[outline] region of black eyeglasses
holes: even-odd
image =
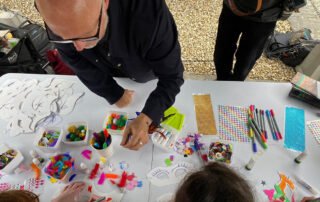
[[[90,37],[81,38],[63,39],[61,37],[61,41],[60,39],[53,39],[49,36],[52,35],[54,35],[54,33],[50,30],[46,24],[44,22],[47,33],[49,41],[53,43],[66,44],[70,43],[74,43],[75,41],[88,42],[99,40],[99,36],[100,32],[101,22],[103,6],[103,0],[101,2],[101,6],[100,13],[98,21],[98,28],[97,32],[94,36]],[[36,4],[35,5],[35,6],[38,11]]]

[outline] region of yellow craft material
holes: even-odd
[[[216,125],[213,110],[210,94],[194,94],[193,97],[195,109],[197,126],[198,128],[198,133],[205,135],[216,135],[217,133]]]
[[[10,32],[5,35],[5,39],[9,40],[9,39],[13,38],[13,36],[11,32]]]

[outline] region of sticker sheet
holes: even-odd
[[[312,134],[315,138],[319,145],[320,143],[320,120],[315,120],[313,121],[307,122],[307,125]]]
[[[244,107],[234,106],[226,106],[220,105],[218,106],[219,118],[219,135],[220,139],[232,141],[245,142],[250,142],[250,140],[248,136],[248,125],[247,127],[248,119],[248,109]]]

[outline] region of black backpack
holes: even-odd
[[[303,62],[303,61],[311,51],[317,44],[320,44],[320,40],[313,40],[310,34],[312,32],[308,29],[304,29],[299,31],[294,32],[282,33],[275,33],[270,36],[266,44],[264,52],[267,58],[274,59],[278,59],[288,66],[295,67]]]
[[[12,27],[8,25],[0,23],[0,30],[10,30],[14,37],[20,39],[17,45],[12,48],[6,55],[0,58],[0,76],[6,73],[30,73],[45,74],[49,72],[45,69],[49,63],[46,57],[46,52],[49,50],[54,48],[52,43],[49,42],[46,31],[41,25],[33,23],[27,19],[17,28]]]

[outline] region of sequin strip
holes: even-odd
[[[244,142],[249,142],[248,133],[248,128],[247,124],[248,120],[248,112],[247,114],[248,109],[244,107],[230,106],[224,106],[220,105],[218,106],[219,118],[219,135],[220,139],[233,141]]]

